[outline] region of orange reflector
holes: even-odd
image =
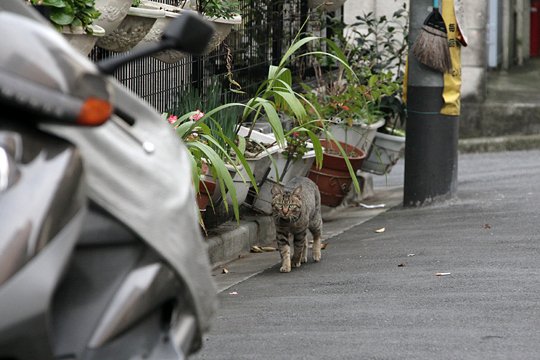
[[[108,120],[112,114],[112,105],[107,101],[102,99],[96,98],[87,98],[81,107],[79,115],[77,119],[77,124],[88,126],[97,126],[102,124]]]

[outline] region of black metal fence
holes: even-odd
[[[308,9],[306,0],[240,0],[242,22],[234,28],[225,41],[215,50],[204,56],[188,56],[174,64],[168,64],[151,57],[139,60],[118,70],[114,76],[127,87],[150,103],[159,111],[166,111],[174,102],[182,88],[192,86],[200,89],[204,92],[216,75],[222,80],[229,78],[239,84],[245,95],[240,95],[239,101],[253,94],[267,76],[269,64],[277,64],[296,36],[301,32],[314,32],[320,35],[324,17],[315,11]],[[305,76],[306,70],[306,58],[297,58],[288,65],[294,76]],[[96,47],[90,56],[94,61],[116,54]],[[176,5],[176,0],[161,0],[161,2]]]

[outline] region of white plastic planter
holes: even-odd
[[[250,139],[263,145],[273,145],[261,152],[254,157],[246,158],[247,163],[248,163],[258,185],[263,179],[272,163],[270,156],[277,153],[280,149],[275,140],[274,136],[270,134],[265,134],[255,130],[253,130],[250,135]],[[238,133],[239,136],[246,137],[249,132],[249,127],[241,126]]]
[[[371,149],[368,158],[363,162],[361,170],[364,171],[379,175],[383,175],[389,173],[395,164],[403,154],[405,147],[405,137],[385,134],[377,132]]]
[[[340,141],[361,149],[366,153],[369,151],[377,130],[385,124],[385,120],[382,119],[372,124],[367,124],[360,122],[351,126],[343,123],[332,122],[330,126],[330,131],[336,140]]]
[[[228,166],[232,177],[236,192],[236,196],[238,204],[239,205],[243,204],[247,197],[250,187],[250,181],[247,173],[243,166],[237,166],[238,170]],[[233,203],[230,194],[227,194],[226,199],[227,203],[232,206]]]

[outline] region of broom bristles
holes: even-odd
[[[413,45],[412,50],[419,62],[431,68],[443,73],[448,72],[452,69],[451,59],[446,29],[442,17],[438,11],[438,9],[434,9],[423,25],[419,35]]]

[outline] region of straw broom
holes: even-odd
[[[425,20],[421,30],[412,48],[413,53],[419,62],[433,69],[443,73],[450,71],[452,67],[448,41],[447,30],[441,14],[439,11],[438,0],[434,0],[434,4],[433,9],[429,16]]]

